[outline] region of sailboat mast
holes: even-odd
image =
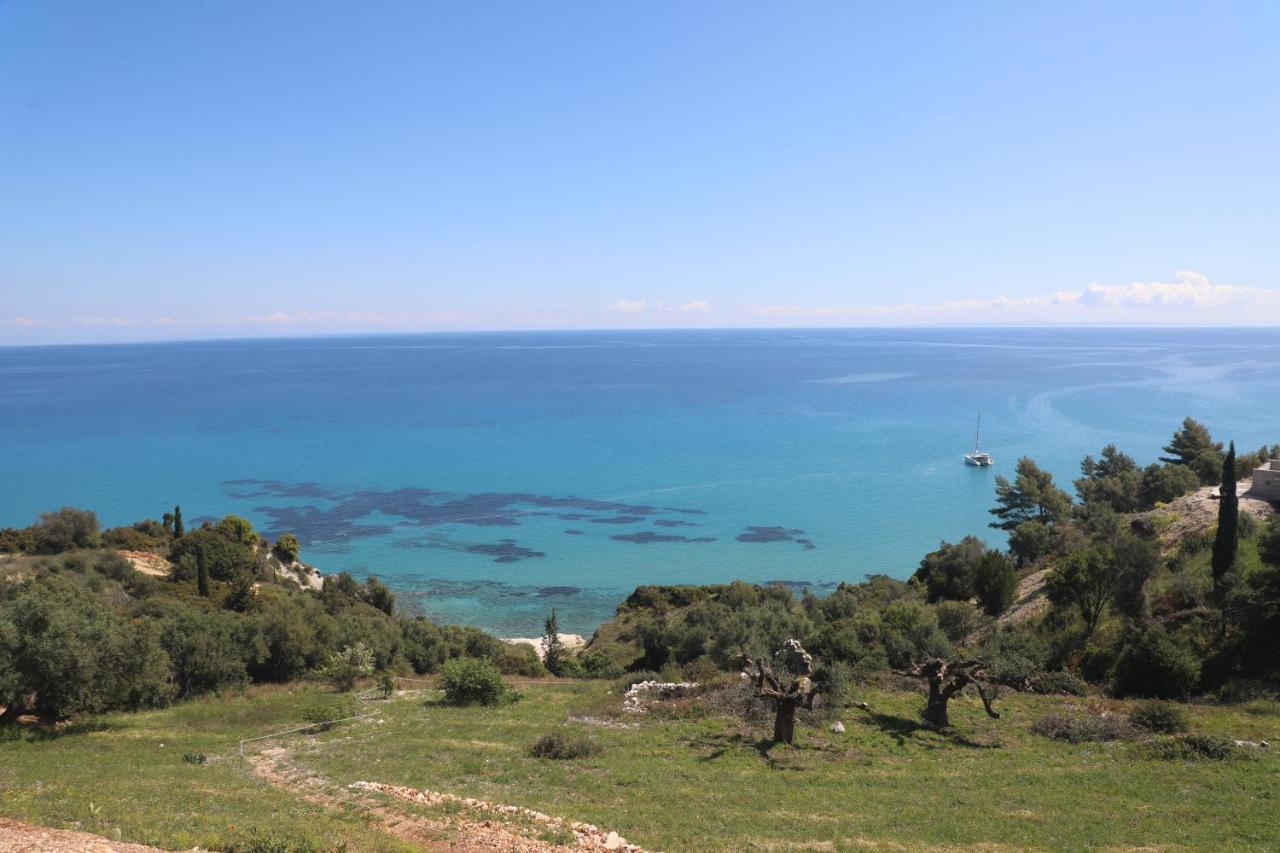
[[[975,454],[980,448],[981,424],[981,413],[978,414],[977,426],[975,436],[975,443],[974,448]]]

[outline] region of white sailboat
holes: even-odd
[[[979,412],[973,450],[969,453],[965,454],[964,458],[966,464],[977,467],[990,467],[993,463],[993,458],[987,453],[982,451],[980,447],[981,433],[981,414]]]

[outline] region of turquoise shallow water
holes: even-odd
[[[904,577],[937,541],[974,532],[987,536],[993,477],[1029,453],[1068,486],[1082,456],[1112,440],[1145,463],[1189,413],[1247,449],[1280,440],[1280,335],[1274,330],[997,329],[479,334],[0,349],[0,440],[4,448],[0,525],[28,525],[39,512],[65,504],[95,508],[109,525],[157,516],[178,502],[189,519],[237,512],[267,531],[297,531],[308,559],[326,570],[380,575],[411,605],[439,619],[477,624],[507,635],[536,633],[549,606],[557,606],[565,629],[587,633],[638,583],[782,580],[818,588],[878,572]],[[995,471],[963,466],[979,409]]]

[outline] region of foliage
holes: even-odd
[[[515,675],[530,678],[545,676],[547,671],[534,648],[527,643],[508,644],[508,647],[492,660],[503,675]]]
[[[1260,559],[1269,566],[1280,568],[1280,512],[1272,516],[1260,535],[1258,541],[1258,551]]]
[[[545,628],[542,638],[542,658],[544,666],[553,675],[562,676],[562,666],[566,653],[558,631],[558,623],[554,606],[545,620]]]
[[[997,550],[988,550],[973,568],[973,585],[974,593],[988,616],[998,616],[1013,603],[1017,582],[1013,561]]]
[[[445,699],[448,704],[461,706],[474,704],[493,705],[500,703],[505,698],[507,687],[497,667],[487,660],[472,658],[456,658],[446,662],[441,670],[440,685],[445,694]]]
[[[1048,695],[1061,695],[1082,696],[1086,695],[1087,689],[1086,683],[1076,675],[1068,671],[1056,670],[1056,671],[1034,673],[1027,681],[1027,689],[1034,693]]]
[[[1220,599],[1224,594],[1228,575],[1235,567],[1239,535],[1239,506],[1236,480],[1234,443],[1233,441],[1223,462],[1219,502],[1218,523],[1212,548],[1211,567],[1215,591]]]
[[[1188,722],[1184,711],[1174,703],[1152,700],[1139,703],[1129,714],[1129,721],[1139,727],[1158,734],[1173,734],[1188,731]]]
[[[326,676],[337,689],[344,692],[352,690],[359,679],[371,675],[375,669],[373,653],[365,643],[357,642],[353,645],[345,647],[332,656],[326,669]]]
[[[301,709],[301,718],[306,722],[313,724],[312,731],[325,731],[331,728],[334,723],[355,716],[355,708],[349,699],[344,697],[322,696],[317,696],[308,701]]]
[[[1169,699],[1183,699],[1190,695],[1199,678],[1200,664],[1194,652],[1158,626],[1151,626],[1138,633],[1125,644],[1116,662],[1112,684],[1113,691],[1120,696],[1136,696]]]
[[[1119,572],[1112,551],[1104,545],[1095,545],[1086,550],[1075,552],[1063,560],[1046,578],[1046,590],[1051,601],[1057,606],[1076,606],[1084,620],[1087,636],[1092,634],[1102,617],[1105,608],[1114,594],[1119,576]]]
[[[69,507],[64,507],[54,512],[43,513],[33,531],[34,551],[45,554],[56,554],[75,549],[97,548],[100,542],[100,526],[96,513],[86,510]]]
[[[256,546],[259,537],[248,520],[236,515],[228,515],[220,519],[214,527],[214,531],[230,542],[252,548]]]
[[[1117,715],[1079,716],[1070,716],[1052,712],[1040,718],[1031,725],[1030,730],[1036,734],[1071,743],[1102,742],[1133,739],[1138,735],[1125,718]]]
[[[1200,485],[1200,478],[1193,468],[1176,464],[1162,465],[1154,463],[1143,469],[1140,485],[1140,499],[1143,507],[1152,507],[1158,504],[1168,503],[1193,491]]]
[[[1142,473],[1133,458],[1122,452],[1112,443],[1102,449],[1099,459],[1095,460],[1093,456],[1086,456],[1081,465],[1082,478],[1073,482],[1082,503],[1088,506],[1103,504],[1118,513],[1134,512],[1142,508]]]
[[[598,651],[588,651],[581,655],[579,659],[586,677],[594,679],[616,679],[624,673],[622,667],[606,654]]]
[[[530,756],[537,758],[560,760],[574,760],[599,754],[602,750],[599,743],[582,733],[563,729],[558,729],[540,737],[529,749]]]
[[[942,542],[938,549],[925,555],[912,578],[924,584],[928,601],[951,600],[965,601],[974,596],[973,572],[975,567],[987,552],[986,544],[975,536],[966,536],[957,544]]]
[[[1024,627],[1009,626],[995,632],[980,647],[978,656],[987,663],[986,672],[991,680],[1021,689],[1038,673],[1044,669],[1050,656],[1050,649],[1045,640]]]
[[[1212,485],[1218,481],[1223,461],[1222,443],[1214,443],[1207,427],[1188,416],[1183,422],[1182,426],[1174,435],[1169,445],[1162,448],[1169,456],[1161,457],[1161,461],[1175,465],[1185,466],[1196,474],[1201,485]]]
[[[959,643],[979,628],[984,622],[982,611],[966,601],[942,601],[937,604],[935,611],[938,625],[952,643]]]
[[[1069,513],[1071,501],[1068,495],[1054,484],[1052,474],[1038,467],[1034,461],[1024,456],[1017,461],[1015,481],[1011,482],[999,474],[996,478],[996,494],[997,506],[989,511],[998,518],[989,526],[1011,531],[1024,522],[1034,520],[1049,525],[1065,517]]]
[[[289,564],[298,560],[300,552],[300,542],[292,532],[281,533],[272,547],[273,554],[283,563]]]
[[[207,571],[211,581],[232,582],[242,578],[252,578],[257,567],[253,549],[242,543],[229,539],[216,530],[202,528],[191,531],[171,545],[169,558],[176,563],[189,554],[196,561],[203,553]]]

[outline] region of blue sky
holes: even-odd
[[[1009,323],[1277,323],[1280,315],[1280,7],[1273,3],[631,3],[45,2],[0,0],[0,344],[447,329]]]

